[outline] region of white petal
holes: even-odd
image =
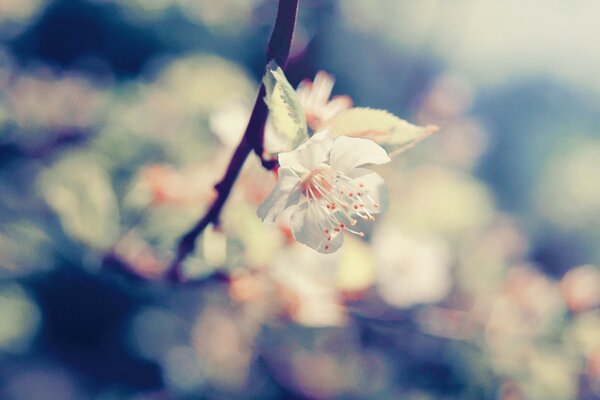
[[[389,204],[387,187],[382,177],[374,172],[365,168],[356,168],[348,173],[348,177],[353,178],[353,183],[357,186],[363,185],[362,188],[365,194],[362,197],[365,206],[370,213],[375,214],[383,212],[387,209]],[[374,207],[376,203],[379,207]]]
[[[299,185],[300,180],[297,174],[292,170],[288,168],[280,168],[278,182],[273,190],[257,210],[257,215],[263,222],[272,223],[283,210],[299,200],[299,196],[300,192]]]
[[[331,236],[331,240],[328,240],[328,235],[323,232],[327,229],[334,234],[333,228],[327,220],[318,213],[314,204],[309,201],[300,205],[294,212],[291,217],[291,222],[292,231],[296,240],[322,253],[332,253],[338,250],[343,243],[343,235],[341,232]]]
[[[391,160],[384,149],[373,141],[369,139],[340,136],[334,141],[330,156],[331,166],[336,170],[347,172],[354,168],[367,164],[384,164]]]
[[[304,143],[293,151],[279,154],[278,158],[280,166],[290,168],[300,173],[310,170],[327,161],[333,144],[333,140],[328,130],[324,130],[316,133]]]

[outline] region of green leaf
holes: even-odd
[[[268,66],[263,80],[266,90],[265,100],[270,112],[270,121],[276,133],[292,143],[292,147],[296,147],[308,139],[308,132],[305,114],[297,94],[286,78],[282,70],[273,60]]]
[[[72,237],[94,248],[103,249],[112,245],[117,238],[119,231],[119,214],[116,198],[107,175],[90,157],[74,156],[62,160],[51,168],[42,174],[40,184],[43,196],[49,206],[55,211],[59,218],[64,231]]]
[[[384,110],[365,108],[352,108],[342,112],[332,119],[329,124],[333,137],[341,136],[358,137],[371,139],[386,149],[390,156],[396,155],[410,148],[423,139],[436,132],[439,128],[436,126],[431,125],[423,127],[413,125]]]

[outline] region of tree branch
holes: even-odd
[[[261,83],[246,130],[230,161],[223,178],[215,186],[217,197],[202,218],[186,233],[180,239],[177,246],[176,254],[167,272],[167,278],[174,282],[183,282],[182,266],[185,259],[194,251],[196,240],[203,231],[209,224],[218,225],[221,211],[228,197],[246,159],[252,151],[261,159],[263,166],[273,168],[273,164],[263,158],[264,146],[264,128],[268,113],[268,109],[263,99],[266,93],[264,85]],[[266,65],[273,60],[283,68],[286,64],[289,54],[295,25],[298,6],[298,0],[279,0],[278,10],[274,28],[266,50]]]

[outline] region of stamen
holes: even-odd
[[[364,192],[364,182],[357,183],[340,171],[333,172],[329,167],[325,166],[312,170],[302,182],[302,188],[312,210],[317,217],[316,223],[329,243],[344,230],[364,238],[364,232],[349,228],[346,223],[353,227],[357,224],[357,218],[371,221],[375,219],[370,210],[380,207],[369,194],[368,190]],[[329,250],[329,245],[325,245],[325,250]]]

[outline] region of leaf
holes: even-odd
[[[423,127],[413,125],[384,110],[365,108],[360,107],[350,109],[342,112],[332,119],[329,124],[333,137],[341,136],[358,137],[371,139],[386,149],[390,156],[396,155],[412,147],[417,143],[434,133],[439,129],[437,126],[430,125]]]
[[[296,92],[287,80],[282,70],[273,60],[268,66],[263,80],[266,90],[265,100],[270,112],[270,121],[276,133],[292,143],[292,148],[296,147],[308,139],[308,132],[306,118],[298,96]]]
[[[63,160],[42,174],[40,183],[44,199],[59,217],[61,224],[66,233],[85,244],[95,248],[102,249],[111,246],[117,238],[119,231],[119,215],[116,197],[111,186],[108,175],[88,157],[74,156]]]

